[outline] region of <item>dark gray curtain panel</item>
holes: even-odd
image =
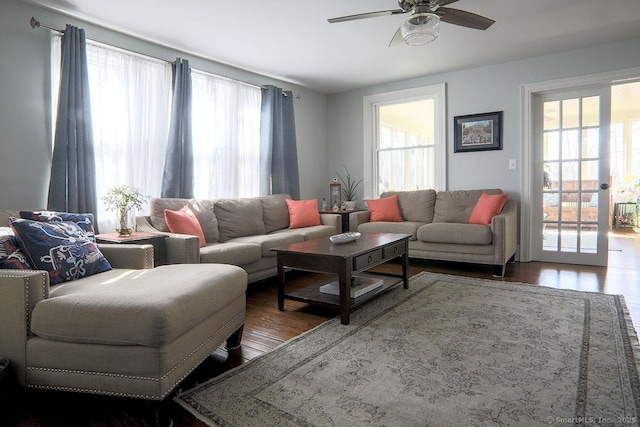
[[[260,164],[260,191],[262,195],[285,193],[290,195],[294,199],[299,199],[300,195],[294,109],[292,92],[288,91],[284,92],[280,87],[268,86],[262,89],[260,143],[261,147]]]
[[[93,134],[90,101],[85,31],[67,24],[62,39],[62,52],[61,75],[53,154],[48,197],[48,210],[97,214],[96,178]]]
[[[193,168],[192,115],[192,91],[191,72],[188,60],[177,59],[172,65],[173,77],[173,94],[169,134],[162,182],[161,197],[188,198],[193,198],[194,177]]]

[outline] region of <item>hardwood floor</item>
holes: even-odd
[[[161,404],[149,404],[141,401],[59,392],[44,392],[13,388],[0,391],[0,426],[153,426],[156,412],[163,418],[172,420],[174,426],[205,426],[169,398]],[[492,278],[492,267],[454,263],[410,260],[410,276],[425,271],[463,275],[498,280],[523,282],[558,288],[624,295],[628,307],[635,325],[640,325],[640,238],[633,233],[617,233],[610,236],[609,268],[534,262],[509,264],[504,279]],[[180,385],[184,390],[192,387],[243,363],[272,349],[289,339],[306,331],[337,315],[337,311],[315,307],[286,300],[284,312],[278,311],[275,278],[250,285],[247,295],[247,315],[241,349],[228,352],[221,347]],[[302,286],[322,280],[328,276],[316,274],[292,272],[287,276],[292,286]],[[398,263],[383,266],[386,270],[401,271]]]

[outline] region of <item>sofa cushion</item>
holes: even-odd
[[[436,194],[436,201],[434,209],[434,213],[433,222],[448,223],[468,223],[470,215],[474,208],[482,193],[493,194],[501,194],[503,190],[497,189],[490,189],[486,190],[471,190],[441,191]]]
[[[206,240],[199,222],[196,216],[188,206],[184,206],[180,211],[165,210],[165,220],[171,232],[174,233],[197,236],[199,238],[200,248],[206,246]]]
[[[75,222],[42,222],[15,218],[11,218],[10,222],[19,244],[29,263],[33,268],[48,271],[50,283],[54,284],[77,279],[110,270],[111,266],[101,253],[98,247]]]
[[[260,197],[263,211],[263,220],[265,228],[265,233],[269,233],[277,230],[284,229],[289,227],[289,211],[285,200],[292,198],[287,194],[276,194],[274,195],[264,196]]]
[[[406,221],[400,222],[391,222],[379,221],[377,222],[369,222],[360,224],[357,229],[360,233],[391,233],[406,234],[410,235],[409,240],[417,240],[417,230],[425,224],[421,222]]]
[[[436,243],[446,243],[468,245],[488,245],[492,243],[492,233],[490,227],[485,225],[473,224],[447,223],[432,223],[421,226],[417,231],[417,240],[425,242]]]
[[[151,225],[156,229],[163,232],[171,232],[165,220],[164,213],[165,209],[176,211],[181,209],[189,204],[189,199],[177,198],[151,198],[149,201],[149,214]]]
[[[195,215],[202,229],[206,242],[208,243],[219,242],[219,237],[218,222],[214,212],[215,200],[191,199],[188,205]]]
[[[24,219],[43,222],[53,222],[68,221],[76,223],[86,234],[95,243],[94,215],[91,213],[73,213],[49,211],[20,211],[20,217]]]
[[[21,250],[18,242],[10,227],[0,227],[0,269],[31,269],[31,268],[24,254]]]
[[[497,195],[491,195],[483,193],[480,197],[471,214],[469,220],[469,224],[478,224],[491,225],[491,219],[502,211],[508,195],[504,193]]]
[[[221,243],[217,242],[206,246],[200,249],[200,263],[213,263],[230,264],[242,266],[255,262],[261,259],[262,250],[260,245],[253,243],[247,243],[227,242]]]
[[[287,199],[286,202],[289,214],[290,229],[301,228],[311,226],[321,225],[320,216],[318,208],[317,199],[303,200],[295,200]]]
[[[265,228],[263,218],[262,204],[259,198],[244,198],[240,199],[224,199],[216,201],[215,206],[215,214],[218,220],[218,226],[220,234],[219,242],[224,242],[237,237],[265,234]]]
[[[260,245],[261,249],[261,257],[269,257],[276,256],[276,252],[270,250],[279,246],[285,246],[291,243],[302,242],[304,239],[302,235],[298,234],[272,233],[271,234],[240,237],[232,239],[230,242],[239,243],[251,243]]]
[[[370,221],[373,222],[380,221],[395,222],[399,222],[403,221],[398,204],[398,195],[392,195],[388,197],[377,199],[366,199],[367,206],[370,213]]]
[[[159,348],[169,343],[198,325],[246,292],[247,275],[241,268],[229,265],[196,264],[192,265],[170,265],[144,270],[117,270],[52,287],[50,297],[37,303],[33,311],[31,327],[32,332],[41,337],[54,340],[73,342],[118,345],[139,345]]]
[[[380,198],[388,197],[394,195],[398,195],[398,204],[402,218],[409,221],[429,223],[433,221],[434,208],[436,199],[436,191],[432,189],[427,190],[405,191],[384,192]]]

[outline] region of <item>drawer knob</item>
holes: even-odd
[[[369,264],[370,263],[372,262],[372,257],[373,256],[369,255],[367,260]]]
[[[394,247],[394,253],[396,253],[397,255],[398,251],[398,247]]]

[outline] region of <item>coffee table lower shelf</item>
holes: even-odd
[[[339,295],[332,295],[319,291],[321,286],[332,281],[327,279],[327,281],[302,288],[284,294],[284,299],[292,300],[315,305],[331,308],[340,309],[340,299]],[[395,275],[382,273],[359,273],[358,277],[373,277],[383,279],[383,285],[356,298],[350,298],[350,307],[352,309],[389,290],[394,287],[403,283],[403,277],[399,275]]]

